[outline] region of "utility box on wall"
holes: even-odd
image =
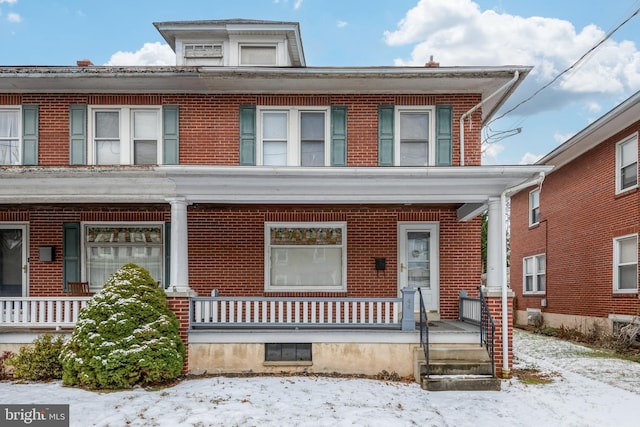
[[[39,261],[42,262],[51,262],[55,261],[55,247],[53,246],[43,246],[39,247]]]

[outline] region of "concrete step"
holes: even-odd
[[[490,361],[490,358],[485,347],[477,343],[471,344],[466,344],[459,343],[455,344],[431,344],[429,347],[429,355],[430,361],[441,360],[452,360],[475,361]]]
[[[490,361],[484,361],[447,360],[441,359],[431,361],[429,367],[429,372],[430,376],[439,375],[485,375],[492,376],[493,372]],[[421,373],[426,374],[426,364],[421,365]]]
[[[486,376],[480,375],[476,376],[468,375],[447,375],[443,376],[422,377],[421,387],[426,390],[431,391],[500,391],[501,387],[501,381],[491,376]]]

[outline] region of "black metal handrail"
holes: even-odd
[[[482,292],[482,288],[478,285],[478,292],[481,305],[480,339],[482,344],[487,350],[491,360],[492,370],[495,376],[495,363],[494,359],[495,351],[494,347],[495,331],[495,323],[491,315],[488,304]],[[503,333],[507,333],[506,332],[503,327]]]
[[[426,376],[428,377],[430,373],[429,362],[429,328],[427,314],[422,295],[420,288],[417,288],[418,292],[418,296],[420,303],[420,343],[424,353],[425,357]]]

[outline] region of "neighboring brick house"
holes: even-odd
[[[421,288],[431,319],[458,319],[460,291],[476,296],[481,274],[479,214],[490,208],[489,252],[499,254],[503,218],[500,197],[506,189],[524,183],[548,168],[537,166],[481,166],[481,128],[529,73],[531,67],[306,67],[298,23],[240,20],[155,23],[157,28],[176,53],[177,66],[147,67],[94,66],[84,60],[74,67],[1,67],[0,74],[0,239],[7,244],[1,260],[0,293],[6,304],[0,324],[32,323],[41,313],[65,316],[55,303],[69,300],[68,282],[87,282],[92,292],[98,291],[110,273],[127,261],[144,266],[167,292],[171,306],[182,321],[182,335],[189,345],[189,370],[200,372],[262,370],[269,354],[287,351],[306,361],[313,351],[311,370],[373,373],[383,369],[405,373],[413,367],[411,352],[421,340],[414,329],[413,302],[406,308],[388,300],[401,297],[405,288]],[[502,318],[510,325],[511,312],[500,309],[504,297],[503,258],[492,256],[486,296],[497,323],[495,356],[499,372],[510,370],[510,347],[503,340]],[[297,330],[302,323],[339,323],[340,318],[369,319],[357,328],[328,327]],[[369,331],[402,313],[409,333]],[[238,328],[214,333],[206,331],[213,321]],[[321,298],[361,299],[337,308]],[[278,329],[265,329],[268,321],[280,322]],[[231,298],[222,303],[211,296]],[[25,305],[38,299],[38,307]]]
[[[638,233],[640,224],[638,186],[638,134],[640,130],[640,91],[598,119],[536,163],[555,167],[546,177],[541,188],[529,188],[511,197],[511,286],[516,294],[517,324],[538,323],[558,327],[576,328],[586,332],[599,331],[610,332],[640,314],[640,305],[638,289]]]

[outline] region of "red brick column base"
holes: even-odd
[[[189,325],[189,296],[185,294],[174,295],[168,294],[167,297],[168,306],[175,314],[180,324],[179,331],[179,335],[185,345],[186,349],[185,359],[182,373],[184,374],[188,373],[189,369],[188,357],[189,353],[188,331]]]
[[[512,342],[513,336],[513,308],[514,296],[513,292],[509,291],[506,302],[507,306],[507,322],[506,327],[503,327],[502,306],[502,296],[500,292],[491,291],[485,292],[485,298],[488,304],[490,313],[495,323],[494,352],[495,373],[497,377],[510,378],[513,364],[513,346]],[[505,328],[508,341],[508,369],[503,369],[503,339]]]

